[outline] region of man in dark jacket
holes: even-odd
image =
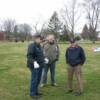
[[[44,56],[43,51],[40,45],[43,41],[43,39],[40,35],[36,35],[35,38],[35,42],[29,45],[27,55],[27,65],[31,72],[31,79],[30,92],[30,96],[35,99],[39,98],[39,95],[38,88],[41,78],[42,73],[42,69],[45,65]]]
[[[74,90],[72,90],[72,85],[73,75],[75,71],[76,78],[77,76],[78,86],[78,90],[76,95],[79,96],[82,94],[83,90],[82,75],[82,65],[84,64],[85,60],[85,54],[83,48],[79,46],[75,43],[75,39],[73,38],[70,39],[71,46],[68,48],[67,47],[66,56],[66,62],[68,65],[68,93],[70,93]]]

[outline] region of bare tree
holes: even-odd
[[[4,19],[3,27],[5,32],[13,32],[14,30],[15,24],[16,26],[16,21],[12,19],[6,19],[5,21]]]
[[[16,21],[12,19],[7,19],[5,20],[4,20],[3,24],[3,28],[6,34],[6,38],[7,40],[11,39],[13,34],[15,25],[16,25]]]
[[[2,31],[2,22],[0,18],[0,31]]]
[[[38,33],[38,28],[39,22],[37,22],[33,25],[33,29],[35,33]]]
[[[41,27],[41,32],[43,33],[46,28],[47,30],[47,24],[48,23],[44,22]]]
[[[31,26],[25,23],[24,24],[20,24],[18,27],[18,31],[21,35],[22,33],[22,38],[25,40],[29,39],[28,38],[31,34],[32,29]]]
[[[14,30],[13,32],[16,33],[18,32],[18,25],[15,25]]]
[[[62,17],[63,21],[64,21],[66,26],[68,29],[68,31],[69,29],[72,35],[73,36],[74,36],[75,30],[77,24],[79,19],[80,19],[80,17],[79,6],[78,8],[79,5],[77,1],[78,0],[72,0],[71,3],[72,4],[65,5],[64,9],[62,9],[62,15],[61,13]],[[69,7],[69,5],[70,5],[70,6]]]
[[[38,21],[33,25],[33,30],[35,34],[45,34],[43,33],[46,28],[47,24],[45,21],[42,25],[41,23],[41,27],[39,26],[40,24]]]
[[[89,28],[89,37],[91,41],[93,41],[94,44],[95,42],[95,41],[97,38],[97,32],[96,32],[99,24],[100,12],[100,0],[84,0],[84,4],[83,4],[85,8],[87,15],[88,24]]]

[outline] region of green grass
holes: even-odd
[[[94,44],[79,44],[83,47],[84,47],[86,53],[87,59],[86,63],[83,68],[84,89],[84,93],[81,97],[77,97],[75,96],[76,88],[77,83],[75,77],[74,80],[74,92],[71,94],[70,95],[66,94],[67,87],[66,89],[67,83],[67,66],[65,62],[65,51],[68,44],[60,44],[60,59],[56,67],[56,78],[58,86],[59,87],[51,87],[50,84],[50,77],[48,77],[49,79],[49,85],[46,87],[39,90],[44,93],[43,97],[39,100],[99,100],[100,98],[100,53],[93,53],[92,49],[97,46],[100,46],[99,42],[98,44],[92,45]],[[2,43],[1,41],[0,46],[0,100],[31,100],[31,98],[29,96],[29,89],[30,73],[26,66],[26,52],[28,44],[29,43],[8,43],[6,42]]]

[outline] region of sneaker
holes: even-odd
[[[41,84],[40,86],[41,88],[46,86],[46,84]]]
[[[82,94],[82,92],[78,92],[77,91],[76,96],[81,96]]]
[[[68,94],[72,93],[74,91],[72,90],[68,90],[67,93]]]
[[[36,93],[36,95],[40,96],[44,95],[41,93]]]
[[[53,84],[51,85],[55,87],[58,85],[55,83]]]
[[[38,95],[33,95],[35,96],[31,96],[32,99],[37,100],[40,98]]]

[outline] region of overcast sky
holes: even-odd
[[[46,21],[50,18],[54,11],[55,11],[59,12],[62,7],[63,9],[64,4],[68,3],[68,0],[0,0],[0,18],[2,19],[6,18],[10,18],[14,19],[19,23],[25,23],[32,24],[38,21],[41,23],[44,23],[42,22]],[[76,29],[77,33],[79,31],[80,33],[82,26],[83,28],[84,20],[83,18],[82,21],[80,24],[80,26],[81,28]],[[83,0],[78,0],[81,1]]]

